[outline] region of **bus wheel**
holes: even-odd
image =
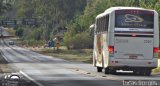
[[[102,72],[102,69],[104,68],[100,67],[97,67],[97,72]]]
[[[112,74],[116,74],[116,69],[111,69],[110,72]]]
[[[110,69],[108,68],[109,67],[105,68],[105,74],[109,74],[110,73]]]

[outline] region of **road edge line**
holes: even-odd
[[[27,74],[20,70],[19,72],[27,78],[39,86],[45,86],[43,85],[29,76]]]
[[[7,61],[5,62],[10,62],[6,57],[3,52],[4,51],[0,50],[1,56]]]

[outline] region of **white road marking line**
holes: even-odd
[[[8,62],[10,62],[8,58],[6,58],[6,57],[3,52],[4,51],[0,51],[2,53],[1,56]]]
[[[43,85],[29,76],[27,74],[20,70],[19,72],[25,76],[27,78],[39,86],[45,86]]]

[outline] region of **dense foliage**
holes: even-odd
[[[8,12],[12,10],[12,2],[11,2],[8,0],[0,0],[0,14],[3,19],[4,17],[4,15]]]
[[[24,18],[37,18],[38,25],[30,27],[31,26],[26,26],[22,25],[17,28],[16,29],[17,35],[21,37],[25,40],[32,40],[41,41],[39,40],[47,41],[54,38],[54,37],[58,32],[59,34],[59,28],[66,28],[67,25],[69,21],[73,19],[74,15],[79,14],[83,11],[85,6],[86,6],[86,0],[16,0],[16,4],[13,6],[15,6],[17,11],[16,14],[16,19],[22,20]],[[22,30],[23,28],[23,32]],[[22,32],[24,33],[21,33]]]

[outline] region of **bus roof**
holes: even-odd
[[[146,10],[154,11],[156,10],[147,9],[136,7],[111,7],[107,9],[102,13],[96,16],[98,17],[95,18],[99,18],[103,16],[112,12],[116,10],[127,9],[133,9]]]

